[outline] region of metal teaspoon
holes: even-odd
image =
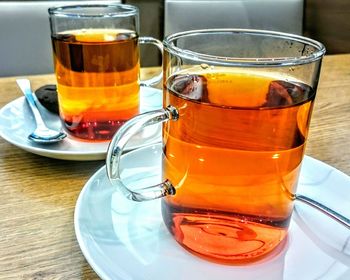
[[[35,101],[34,95],[31,89],[30,81],[27,79],[17,79],[16,81],[18,85],[23,93],[25,97],[34,116],[36,124],[36,129],[32,133],[28,135],[28,139],[34,142],[42,144],[49,144],[58,142],[64,139],[67,135],[63,132],[51,129],[47,127],[43,120],[39,110]]]

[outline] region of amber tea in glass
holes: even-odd
[[[117,129],[126,121],[139,113],[139,58],[138,37],[135,32],[127,30],[91,30],[74,30],[65,32],[52,37],[53,49],[59,96],[60,115],[66,129],[74,136],[85,139],[110,139]]]
[[[50,9],[51,35],[55,70],[57,81],[59,108],[60,118],[66,131],[72,136],[89,141],[110,140],[122,124],[139,113],[140,85],[139,77],[140,67],[138,24],[138,8],[128,5],[80,5],[78,6],[68,6]]]
[[[291,196],[296,191],[297,180],[302,160],[315,93],[313,89],[305,84],[285,82],[274,76],[264,76],[249,72],[243,73],[228,72],[213,71],[171,76],[167,81],[165,93],[166,104],[178,108],[180,117],[177,122],[167,122],[163,127],[164,151],[163,177],[171,181],[176,188],[176,195],[165,197],[162,202],[162,214],[167,227],[179,243],[193,252],[214,260],[219,259],[224,262],[251,260],[266,254],[278,245],[286,236],[293,207]]]
[[[162,197],[161,211],[165,225],[178,243],[192,253],[210,261],[228,264],[244,264],[259,260],[273,252],[277,254],[285,242],[293,209],[293,199],[296,192],[316,93],[321,61],[325,51],[323,45],[311,39],[295,35],[269,31],[224,29],[210,29],[189,31],[168,36],[164,41],[163,109],[142,115],[126,123],[113,139],[107,154],[107,171],[110,181],[126,194],[128,198],[138,201],[148,200]],[[140,127],[163,122],[162,136],[163,148],[162,183],[138,189],[127,186],[121,180],[119,166],[121,153],[125,144],[130,137],[128,131],[137,124]]]

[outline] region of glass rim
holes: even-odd
[[[291,66],[307,64],[320,60],[324,55],[326,51],[325,46],[321,43],[313,39],[299,35],[275,31],[252,29],[219,28],[221,29],[202,29],[185,31],[172,34],[165,37],[163,41],[164,49],[171,53],[184,59],[188,59],[197,61],[201,63],[206,63],[211,62],[217,65],[228,66],[253,67],[260,67]],[[210,55],[180,48],[174,45],[174,41],[178,39],[193,36],[191,37],[201,34],[216,34],[222,33],[233,34],[244,34],[270,37],[284,39],[288,39],[292,41],[306,44],[315,48],[315,51],[310,54],[290,57],[286,56],[280,56],[264,58],[254,57],[230,57]]]
[[[139,10],[136,6],[125,4],[105,4],[101,3],[101,4],[95,3],[97,4],[82,4],[68,5],[53,7],[51,7],[47,10],[50,16],[68,17],[85,18],[103,18],[124,17],[137,15]],[[114,12],[102,13],[97,13],[89,14],[83,13],[85,9],[93,9],[95,8],[118,8],[119,10]],[[84,10],[78,11],[83,8]]]

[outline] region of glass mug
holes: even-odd
[[[276,32],[253,30],[219,29],[190,31],[167,36],[164,41],[163,74],[163,109],[139,115],[124,124],[111,141],[107,155],[106,165],[109,180],[129,198],[136,201],[149,200],[162,197],[162,214],[165,225],[179,244],[194,254],[215,262],[235,264],[253,262],[282,247],[286,238],[293,209],[293,202],[304,152],[319,76],[321,64],[325,49],[321,43],[301,36]],[[163,150],[162,174],[164,181],[157,185],[137,189],[125,186],[120,177],[120,157],[128,140],[143,127],[163,122],[162,132]]]
[[[161,81],[161,74],[147,81],[139,81],[140,65],[139,44],[147,43],[156,45],[162,53],[162,45],[160,41],[150,37],[139,37],[139,12],[137,8],[131,5],[115,4],[105,4],[83,5],[57,7],[49,9],[49,13],[55,72],[56,76],[60,116],[64,129],[71,135],[86,141],[110,140],[115,133],[124,122],[140,113],[139,108],[139,98],[140,84],[148,86]]]

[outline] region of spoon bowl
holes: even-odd
[[[31,89],[30,82],[28,79],[17,79],[16,81],[18,85],[25,97],[34,116],[36,124],[36,128],[32,133],[28,135],[28,139],[34,142],[42,144],[49,144],[56,143],[63,140],[67,135],[67,134],[61,131],[55,130],[48,128],[43,120],[39,110],[37,106],[36,99]]]
[[[45,144],[50,143],[55,143],[60,141],[64,139],[67,135],[63,132],[58,131],[50,129],[42,129],[36,128],[32,133],[28,135],[28,139],[29,139],[34,142],[39,143]]]

